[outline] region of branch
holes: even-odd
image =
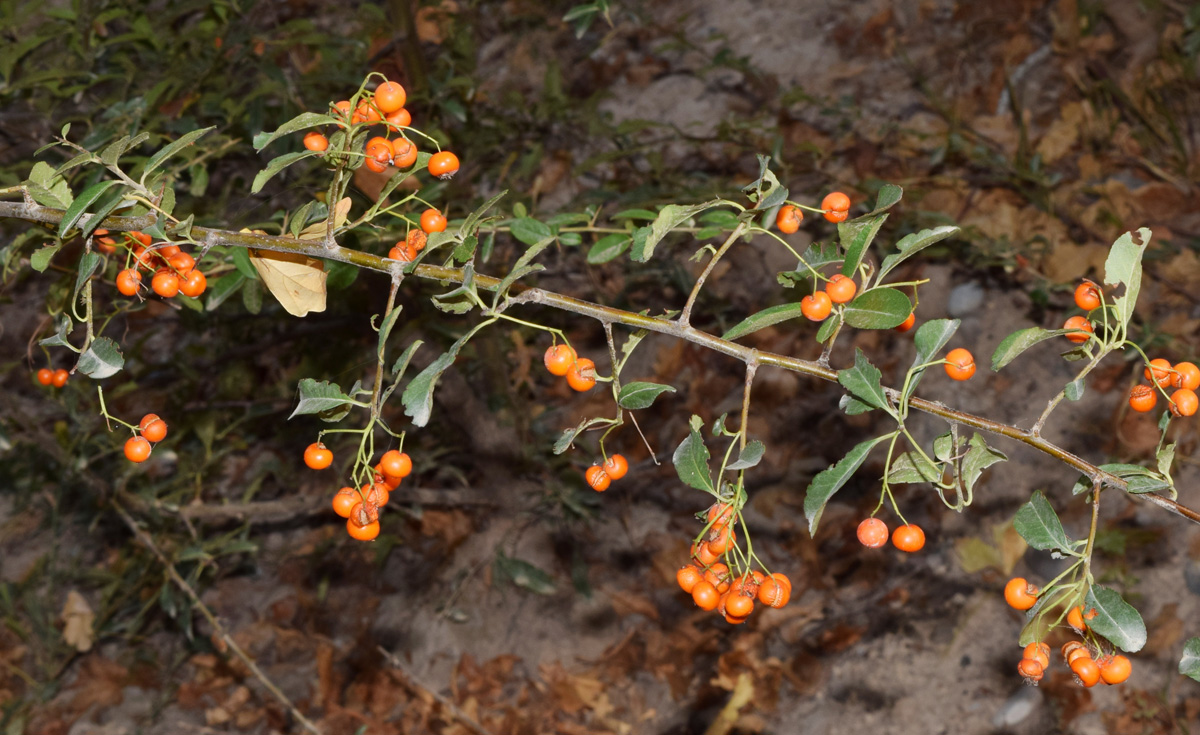
[[[674,320],[638,314],[535,288],[523,288],[518,284],[512,287],[510,304],[541,304],[595,319],[606,325],[616,323],[675,337],[750,364],[768,365],[837,383],[837,372],[816,362],[757,350],[725,340]],[[925,413],[965,426],[1018,441],[1074,467],[1091,479],[1199,524],[1200,513],[1159,495],[1129,493],[1126,481],[1048,441],[1035,432],[950,408],[940,403],[913,397],[909,405]],[[209,246],[241,247],[304,254],[314,258],[344,262],[362,268],[394,275],[408,265],[375,255],[334,245],[328,249],[324,243],[287,237],[238,232],[193,226],[191,230],[193,237]],[[63,211],[27,203],[0,202],[0,216],[54,224],[62,220]],[[462,284],[464,278],[463,269],[423,264],[415,265],[412,274],[424,279]],[[107,229],[120,231],[147,226],[145,217],[107,217],[102,222]],[[473,282],[481,290],[496,291],[501,279],[476,273]],[[887,394],[896,401],[899,393],[887,387]]]

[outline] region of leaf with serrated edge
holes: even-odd
[[[906,451],[897,457],[892,463],[887,475],[888,482],[892,484],[925,483],[940,483],[944,470],[939,466],[932,463],[922,454],[910,451]]]
[[[1030,547],[1041,550],[1055,550],[1065,553],[1071,553],[1071,542],[1064,530],[1060,520],[1042,491],[1038,490],[1034,492],[1029,501],[1018,510],[1013,522],[1017,531]]]
[[[623,408],[631,410],[638,410],[646,408],[653,404],[659,395],[665,392],[676,392],[673,386],[649,382],[632,382],[622,386],[619,392],[618,405]]]
[[[53,257],[62,247],[58,243],[47,247],[40,248],[33,253],[30,258],[30,264],[33,269],[38,272],[44,272],[50,263]]]
[[[94,379],[104,379],[117,373],[124,367],[124,358],[118,346],[112,339],[105,337],[97,337],[80,356],[76,367],[78,371]]]
[[[994,464],[1008,459],[1005,454],[989,446],[980,434],[976,433],[972,437],[968,444],[967,452],[961,463],[960,474],[960,480],[966,488],[972,488],[984,470]]]
[[[955,226],[940,226],[935,228],[922,230],[916,233],[909,234],[895,244],[899,252],[887,255],[882,261],[877,278],[877,282],[881,282],[885,275],[906,259],[919,252],[959,232],[959,228]]]
[[[838,382],[859,400],[875,408],[889,408],[886,397],[881,386],[881,372],[871,364],[861,349],[856,348],[854,367],[838,371]]]
[[[1116,591],[1094,584],[1085,595],[1084,610],[1088,627],[1096,634],[1103,637],[1125,652],[1134,653],[1142,649],[1146,642],[1147,632],[1144,621],[1136,609],[1122,598]],[[1087,617],[1093,610],[1097,613],[1094,617]]]
[[[759,439],[748,442],[745,448],[740,451],[738,459],[734,462],[726,466],[726,471],[738,471],[750,468],[756,466],[761,460],[765,452],[765,446]]]
[[[1137,231],[1141,244],[1135,243],[1132,232],[1125,233],[1114,242],[1105,263],[1105,283],[1111,285],[1125,284],[1124,293],[1113,300],[1119,323],[1128,325],[1139,294],[1142,270],[1142,256],[1151,238],[1151,230],[1143,227]]]
[[[837,491],[841,489],[854,473],[860,468],[872,448],[884,440],[889,439],[892,435],[883,435],[860,443],[853,448],[840,460],[815,476],[805,492],[804,509],[810,535],[815,534],[818,523],[828,502]]]
[[[1200,682],[1200,637],[1194,637],[1186,641],[1178,668],[1179,673]]]
[[[403,392],[401,398],[405,414],[412,418],[413,426],[426,426],[432,411],[434,390],[442,373],[452,365],[462,348],[475,333],[474,329],[458,340],[444,353],[412,379]]]
[[[931,361],[934,355],[938,354],[955,334],[961,322],[957,319],[934,319],[926,322],[918,327],[914,335],[914,343],[917,353],[910,370],[914,369]],[[908,386],[908,397],[913,394],[927,368],[921,368],[914,372]]]
[[[298,415],[315,414],[345,405],[357,403],[349,395],[344,394],[338,385],[325,381],[317,381],[310,378],[306,378],[299,381],[298,390],[300,397],[297,407],[288,418],[289,420]]]
[[[649,235],[640,242],[636,243],[631,255],[632,259],[638,262],[646,262],[652,255],[657,244],[673,229],[694,216],[721,203],[720,200],[711,200],[704,203],[693,205],[682,205],[670,204],[662,208],[651,225]]]
[[[764,328],[787,320],[801,317],[803,314],[799,303],[787,303],[764,309],[748,317],[730,329],[723,335],[722,339],[731,341],[752,333]]]
[[[713,489],[709,464],[710,455],[703,441],[700,431],[702,422],[698,416],[693,416],[691,421],[689,434],[680,444],[673,455],[672,460],[680,480],[690,487],[696,489],[712,491]]]
[[[903,323],[912,312],[912,303],[904,293],[895,289],[883,287],[871,289],[862,293],[846,305],[843,313],[846,324],[857,329],[891,329]]]
[[[1056,330],[1046,330],[1039,327],[1032,327],[1014,332],[1005,337],[997,347],[992,356],[992,371],[999,371],[1028,348],[1040,342],[1057,337]]]

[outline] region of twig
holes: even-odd
[[[322,735],[321,730],[300,712],[287,696],[266,676],[253,660],[233,639],[219,622],[214,614],[201,600],[196,592],[178,573],[173,565],[165,556],[146,532],[140,528],[134,520],[114,498],[113,505],[114,509],[137,539],[150,550],[164,567],[172,581],[188,597],[209,623],[224,643],[247,667],[266,689],[282,704],[287,708],[295,719],[314,735]]]
[[[415,692],[427,694],[438,702],[452,718],[463,724],[466,728],[477,735],[490,735],[489,731],[477,722],[448,698],[429,688],[409,673],[398,658],[382,646],[377,646],[377,650],[384,656],[390,666],[398,671],[408,687]]]

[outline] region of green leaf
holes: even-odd
[[[145,164],[139,181],[144,184],[148,175],[154,171],[165,161],[189,146],[215,128],[215,125],[211,127],[194,130],[182,136],[154,154]]]
[[[553,453],[557,455],[564,453],[571,447],[578,436],[592,426],[603,423],[608,420],[601,417],[592,417],[583,420],[575,427],[564,430],[553,446]]]
[[[78,299],[80,291],[90,278],[91,278],[102,259],[98,253],[92,252],[85,252],[81,258],[77,270],[77,275],[72,298],[73,300]]]
[[[671,230],[700,213],[719,204],[720,200],[714,200],[694,205],[682,205],[670,204],[663,207],[651,225],[649,235],[643,240],[635,244],[631,257],[634,261],[645,262],[651,257],[656,246]]]
[[[412,357],[416,351],[423,344],[423,340],[416,340],[410,344],[392,366],[390,371],[397,381],[400,379],[406,371]]]
[[[1131,316],[1139,294],[1142,270],[1141,264],[1143,253],[1151,238],[1151,231],[1147,228],[1140,228],[1137,233],[1140,244],[1135,243],[1133,233],[1128,232],[1119,237],[1112,247],[1105,263],[1105,283],[1112,285],[1125,284],[1125,291],[1121,296],[1114,299],[1115,310],[1119,321],[1127,325]]]
[[[846,222],[839,223],[838,227],[840,243],[845,250],[845,259],[841,270],[842,274],[848,277],[854,276],[865,255],[867,249],[889,215],[881,214],[874,216],[870,216]]]
[[[857,415],[869,412],[875,410],[872,406],[867,404],[848,394],[843,394],[839,400],[839,408],[843,410],[847,415]]]
[[[628,219],[652,221],[658,217],[658,213],[649,210],[641,209],[629,209],[613,214],[611,219],[615,220],[620,219]]]
[[[892,207],[902,199],[903,194],[903,190],[900,186],[893,184],[885,184],[879,190],[875,207],[867,216],[876,215]]]
[[[860,401],[874,408],[890,410],[886,396],[881,386],[881,372],[872,365],[860,348],[856,348],[855,355],[855,365],[851,368],[841,370],[837,372],[838,382]]]
[[[475,333],[474,329],[458,340],[447,350],[411,380],[403,392],[401,398],[405,413],[411,418],[414,426],[425,426],[431,415],[433,403],[433,395],[440,376],[452,365],[462,348]]]
[[[513,221],[510,225],[510,234],[519,241],[527,245],[535,245],[549,238],[553,238],[554,234],[550,227],[544,223],[532,217],[523,217]]]
[[[498,553],[494,564],[499,572],[516,586],[540,595],[551,595],[555,593],[556,589],[553,579],[549,574],[537,567],[527,562]]]
[[[50,263],[53,257],[61,248],[61,244],[55,244],[40,248],[33,253],[30,258],[30,264],[33,269],[38,272],[44,272]]]
[[[1084,393],[1085,387],[1083,379],[1077,379],[1067,384],[1064,389],[1064,394],[1067,399],[1072,402],[1080,400]]]
[[[78,225],[81,236],[88,237],[97,229],[104,219],[125,202],[124,187],[120,187],[106,194],[97,201],[93,212],[81,217]]]
[[[840,312],[831,317],[823,321],[817,332],[816,339],[817,343],[824,343],[834,335],[840,328],[844,321],[844,314]]]
[[[276,139],[285,135],[302,130],[323,125],[336,124],[338,120],[329,115],[309,112],[304,112],[285,123],[273,132],[263,132],[254,136],[253,144],[256,151],[260,151]]]
[[[1200,637],[1195,637],[1186,641],[1178,668],[1179,673],[1200,682]]]
[[[596,241],[589,250],[586,261],[590,264],[601,264],[609,262],[617,258],[629,249],[633,239],[628,235],[615,233],[606,236]]]
[[[722,335],[722,339],[731,341],[778,323],[803,316],[800,303],[788,303],[766,308],[748,317]]]
[[[873,288],[860,294],[847,305],[844,311],[845,323],[859,329],[889,329],[901,325],[913,311],[912,303],[906,295],[898,290],[890,288]]]
[[[245,276],[240,273],[230,273],[210,281],[207,291],[208,297],[205,302],[205,311],[212,311],[240,289],[247,280]]]
[[[1169,443],[1162,447],[1157,453],[1156,457],[1158,470],[1165,477],[1169,477],[1172,465],[1174,460],[1176,449],[1176,443]]]
[[[806,490],[804,504],[804,511],[809,523],[809,535],[815,534],[818,523],[828,502],[837,491],[841,489],[854,473],[860,468],[872,448],[886,439],[890,439],[892,435],[887,434],[860,443],[853,448],[839,461],[816,475]]]
[[[972,437],[968,444],[967,452],[961,463],[959,481],[967,488],[973,488],[983,471],[992,465],[1008,459],[1005,454],[989,446],[980,434],[976,433]]]
[[[143,132],[134,137],[126,135],[114,142],[108,145],[99,155],[100,161],[105,165],[111,167],[116,166],[120,158],[128,151],[136,147],[149,138],[149,133]]]
[[[1042,491],[1038,490],[1033,493],[1030,500],[1019,509],[1014,519],[1013,524],[1016,531],[1031,547],[1041,550],[1056,550],[1066,554],[1072,554],[1071,541],[1065,532],[1060,520]]]
[[[447,293],[435,295],[431,299],[435,307],[444,312],[459,314],[465,314],[474,308],[478,299],[477,289],[474,280],[474,269],[472,263],[468,263],[462,268],[463,275],[461,284]]]
[[[992,356],[992,371],[999,371],[1028,348],[1038,343],[1055,337],[1061,334],[1061,330],[1046,330],[1039,327],[1030,327],[1010,334],[998,345]]]
[[[814,269],[819,270],[825,266],[830,264],[842,262],[844,258],[841,251],[835,243],[827,243],[815,242],[808,247],[801,256],[801,260],[806,263]],[[811,272],[806,268],[796,270],[800,277],[810,276]]]
[[[906,259],[926,248],[959,232],[959,228],[954,226],[940,226],[935,228],[922,230],[916,233],[909,234],[895,244],[899,252],[888,255],[882,261],[876,281],[881,282],[884,276]]]
[[[271,160],[266,167],[256,175],[252,184],[251,193],[258,193],[268,180],[285,168],[302,159],[316,155],[313,151],[304,150],[300,152],[288,153]]]
[[[726,471],[738,471],[750,468],[756,466],[761,460],[765,453],[765,446],[760,440],[754,440],[747,443],[746,447],[740,451],[738,459],[734,462],[726,466]]]
[[[65,210],[69,207],[73,200],[69,185],[61,175],[62,168],[57,170],[46,163],[39,161],[32,168],[29,179],[32,183],[37,184],[40,191],[35,191],[31,186],[31,195],[39,204]],[[91,153],[81,153],[72,160],[83,159],[81,163],[91,158]]]
[[[701,490],[713,491],[709,462],[710,456],[700,432],[702,421],[698,416],[693,415],[690,424],[690,432],[680,444],[674,453],[672,460],[680,480],[690,487]]]
[[[676,392],[673,386],[647,382],[632,382],[621,386],[618,397],[618,405],[622,408],[632,410],[638,410],[646,408],[653,404],[659,395],[665,392]]]
[[[387,340],[402,310],[402,305],[397,305],[389,312],[385,316],[379,327],[377,351],[380,356],[384,354]]]
[[[892,484],[923,483],[937,483],[941,481],[943,474],[943,468],[931,462],[922,453],[907,451],[897,457],[893,462],[887,474],[888,482]]]
[[[42,346],[62,346],[71,347],[67,337],[73,328],[73,324],[70,318],[64,314],[61,317],[58,323],[56,333],[50,337],[40,340],[38,344]]]
[[[292,418],[298,415],[317,414],[333,409],[359,404],[343,392],[338,385],[325,381],[317,381],[310,378],[306,378],[299,381],[298,388],[300,398],[297,406],[288,419]]]
[[[103,379],[114,375],[124,367],[124,358],[117,344],[112,340],[106,337],[97,337],[80,356],[76,367],[78,371],[83,373],[94,379]]]
[[[471,213],[467,215],[458,231],[462,235],[468,236],[477,234],[480,223],[486,213],[508,194],[508,190],[506,189],[493,196]]]
[[[914,335],[914,343],[917,353],[910,370],[914,369],[931,361],[945,346],[956,332],[961,323],[959,319],[934,319],[923,323],[916,331]],[[913,395],[927,367],[915,370],[909,384],[907,397]]]
[[[496,288],[493,298],[493,308],[497,307],[502,298],[506,298],[509,290],[516,281],[532,273],[544,270],[544,266],[537,264],[530,264],[532,260],[553,243],[553,235],[529,247],[518,259],[510,271],[500,282]]]
[[[94,202],[112,186],[119,182],[112,180],[105,180],[97,183],[87,188],[73,201],[64,214],[57,232],[58,236],[62,238],[74,227],[79,219]]]
[[[1084,605],[1085,618],[1092,631],[1108,640],[1123,651],[1131,653],[1139,651],[1146,644],[1147,632],[1144,621],[1135,608],[1128,603],[1114,590],[1094,585],[1088,590]],[[1086,617],[1093,609],[1097,614],[1090,618]]]

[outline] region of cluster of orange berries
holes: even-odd
[[[380,509],[387,505],[390,495],[413,470],[412,459],[405,453],[394,449],[385,451],[374,468],[374,475],[370,484],[357,488],[346,486],[339,489],[332,498],[332,508],[339,516],[347,519],[346,527],[349,535],[356,540],[369,541],[377,538],[380,532],[379,515]],[[307,447],[304,454],[305,465],[315,470],[327,469],[332,463],[334,455],[322,442],[315,442]]]
[[[44,386],[52,386],[57,388],[61,388],[65,386],[69,379],[69,374],[67,370],[62,368],[54,370],[47,368],[42,368],[37,371],[36,377],[39,383]]]
[[[1131,664],[1128,658],[1120,654],[1106,655],[1094,658],[1092,648],[1080,641],[1071,641],[1063,645],[1061,654],[1080,685],[1089,688],[1102,681],[1109,685],[1123,683],[1131,675]],[[1037,642],[1025,646],[1023,659],[1018,663],[1018,671],[1027,682],[1034,685],[1043,678],[1044,672],[1049,666],[1050,649],[1045,643]],[[1030,610],[1036,603],[1040,592],[1039,588],[1022,577],[1010,579],[1004,590],[1005,601],[1013,608],[1022,611]],[[1082,606],[1076,605],[1069,610],[1066,619],[1068,626],[1082,636],[1088,629],[1087,621],[1098,615],[1094,609],[1084,610]]]
[[[621,480],[628,472],[628,462],[620,453],[614,453],[601,463],[594,464],[585,471],[585,478],[589,486],[598,492],[604,492],[610,485],[612,481]]]
[[[424,211],[420,218],[420,229],[414,229],[409,231],[405,239],[397,242],[389,251],[388,258],[405,262],[412,262],[427,245],[427,235],[446,230],[447,224],[447,219],[438,209],[430,208]]]
[[[735,511],[728,503],[718,502],[708,509],[709,531],[705,540],[693,546],[691,562],[680,568],[676,578],[681,590],[691,595],[696,605],[706,611],[716,610],[730,624],[742,624],[754,610],[757,602],[769,607],[782,608],[790,600],[792,585],[787,576],[777,572],[768,576],[756,570],[737,575],[720,559],[737,540],[732,527],[736,522]]]
[[[865,546],[869,548],[881,548],[888,542],[889,531],[886,524],[880,519],[871,517],[863,520],[857,528],[857,539]],[[919,526],[910,523],[897,527],[891,534],[892,543],[900,550],[910,553],[918,551],[925,546],[925,534]]]
[[[167,424],[156,414],[151,413],[145,415],[141,420],[137,428],[138,434],[127,440],[124,445],[124,455],[130,462],[141,463],[148,459],[152,450],[152,445],[161,441],[166,437],[168,430]]]
[[[1168,360],[1161,358],[1152,359],[1143,372],[1145,379],[1151,381],[1152,385],[1139,384],[1131,388],[1129,396],[1129,406],[1137,412],[1149,412],[1156,406],[1158,389],[1172,387],[1176,389],[1170,396],[1169,409],[1174,416],[1191,416],[1196,413],[1199,401],[1196,391],[1200,386],[1200,368],[1190,362],[1180,362],[1172,366]]]
[[[365,165],[373,172],[382,173],[390,166],[407,169],[417,161],[418,149],[402,132],[412,124],[411,115],[405,107],[407,96],[404,86],[389,80],[378,85],[373,93],[368,93],[352,111],[350,100],[338,101],[331,106],[332,115],[353,124],[384,124],[388,130],[401,133],[395,140],[382,136],[371,138],[365,148]],[[459,159],[450,151],[439,151],[430,157],[427,167],[430,174],[441,179],[449,179],[459,170]],[[321,154],[328,149],[329,139],[320,132],[310,131],[303,138],[304,148]],[[345,127],[345,122],[338,122],[339,127]]]
[[[153,248],[151,235],[136,231],[126,232],[122,245],[128,249],[134,258],[135,266],[118,271],[115,283],[118,290],[122,295],[132,297],[138,293],[142,284],[141,268],[155,271],[151,281],[151,289],[162,298],[171,298],[180,293],[192,298],[198,298],[207,288],[207,276],[196,267],[195,259],[175,245],[167,244]],[[98,236],[95,241],[97,249],[107,254],[114,253],[118,245],[106,230],[98,229],[94,232]]]
[[[587,358],[580,358],[572,347],[566,344],[559,344],[549,347],[544,355],[544,364],[549,373],[558,377],[566,377],[569,386],[575,391],[584,392],[591,389],[596,383],[595,363]]]
[[[851,203],[849,197],[845,193],[834,191],[825,196],[821,204],[821,212],[827,221],[837,223],[845,221],[848,217],[848,211]],[[802,209],[796,205],[786,204],[778,210],[776,218],[776,227],[785,234],[792,234],[797,232],[804,217]]]

